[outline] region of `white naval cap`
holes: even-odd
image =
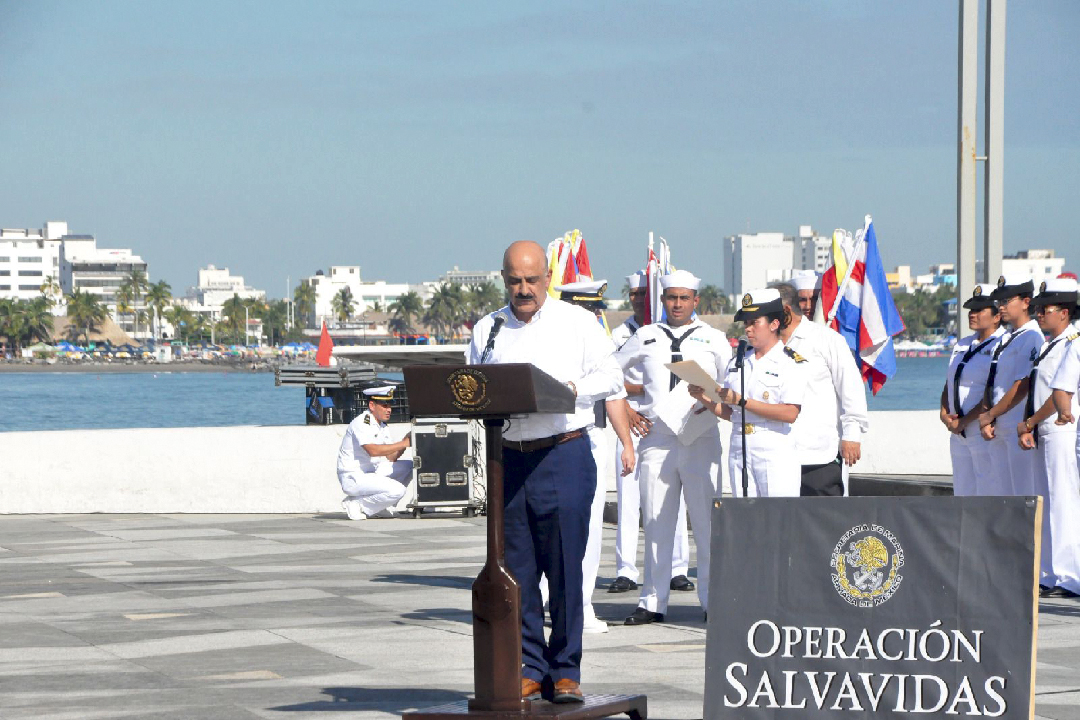
[[[735,321],[741,321],[752,320],[760,316],[783,312],[783,304],[779,292],[773,288],[766,288],[751,291],[743,295],[740,308],[735,315]]]
[[[646,287],[647,283],[647,274],[643,271],[640,270],[628,276],[625,278],[630,289],[637,289]]]
[[[664,290],[675,288],[685,288],[696,292],[699,288],[701,280],[689,272],[684,270],[677,270],[660,277],[661,285]]]
[[[821,288],[821,283],[820,276],[813,270],[796,270],[788,281],[796,291],[809,290],[817,290]]]
[[[993,292],[992,295],[995,300],[1002,300],[1010,298],[1014,296],[1025,294],[1033,294],[1035,289],[1033,281],[1028,277],[1017,273],[1001,274],[996,283],[996,288]]]
[[[364,389],[363,394],[369,398],[369,400],[384,402],[390,402],[393,398],[395,386],[391,385]]]
[[[556,292],[565,294],[582,295],[591,295],[597,298],[601,297],[606,290],[607,285],[607,281],[602,279],[598,280],[588,279],[564,284],[554,288]]]
[[[1076,304],[1078,285],[1077,280],[1070,278],[1059,278],[1043,281],[1039,288],[1039,294],[1034,297],[1030,303],[1034,306],[1061,304]]]

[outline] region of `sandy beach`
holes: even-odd
[[[108,362],[52,363],[31,362],[0,362],[0,373],[191,373],[268,373],[273,371],[273,366],[259,362],[253,370],[250,362],[220,362],[216,363],[197,361],[177,361],[165,363],[131,362],[120,361]]]

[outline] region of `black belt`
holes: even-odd
[[[514,450],[518,452],[527,453],[550,448],[563,443],[579,438],[584,437],[585,431],[581,429],[566,432],[543,438],[532,440],[519,441],[515,440],[503,440],[503,448]]]

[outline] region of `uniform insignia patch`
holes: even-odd
[[[1029,357],[1029,361],[1034,361],[1036,358],[1038,354],[1038,350],[1037,348],[1033,348],[1030,353]]]
[[[762,397],[763,400],[768,400],[769,398],[769,390],[768,392],[767,390],[763,392]]]
[[[784,348],[784,353],[794,360],[797,363],[801,363],[806,362],[806,359],[799,354],[790,347],[786,346]]]
[[[364,423],[367,424],[371,424],[371,415],[365,413],[364,419]]]
[[[982,286],[980,285],[976,285],[973,292],[973,297],[980,297],[982,294]]]
[[[657,342],[655,338],[651,339],[645,340],[642,345],[646,345]]]
[[[1074,333],[1070,335],[1064,340],[1068,343],[1070,343],[1080,336],[1080,333]]]
[[[743,296],[742,301],[742,306],[747,307],[751,305],[753,301],[751,295],[748,293]]]

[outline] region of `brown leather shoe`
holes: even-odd
[[[552,703],[566,703],[583,702],[583,696],[580,687],[579,682],[569,679],[560,679],[554,683],[554,693],[552,699]]]
[[[522,678],[521,685],[521,697],[525,700],[540,700],[542,695],[542,687],[540,682],[527,678]]]

